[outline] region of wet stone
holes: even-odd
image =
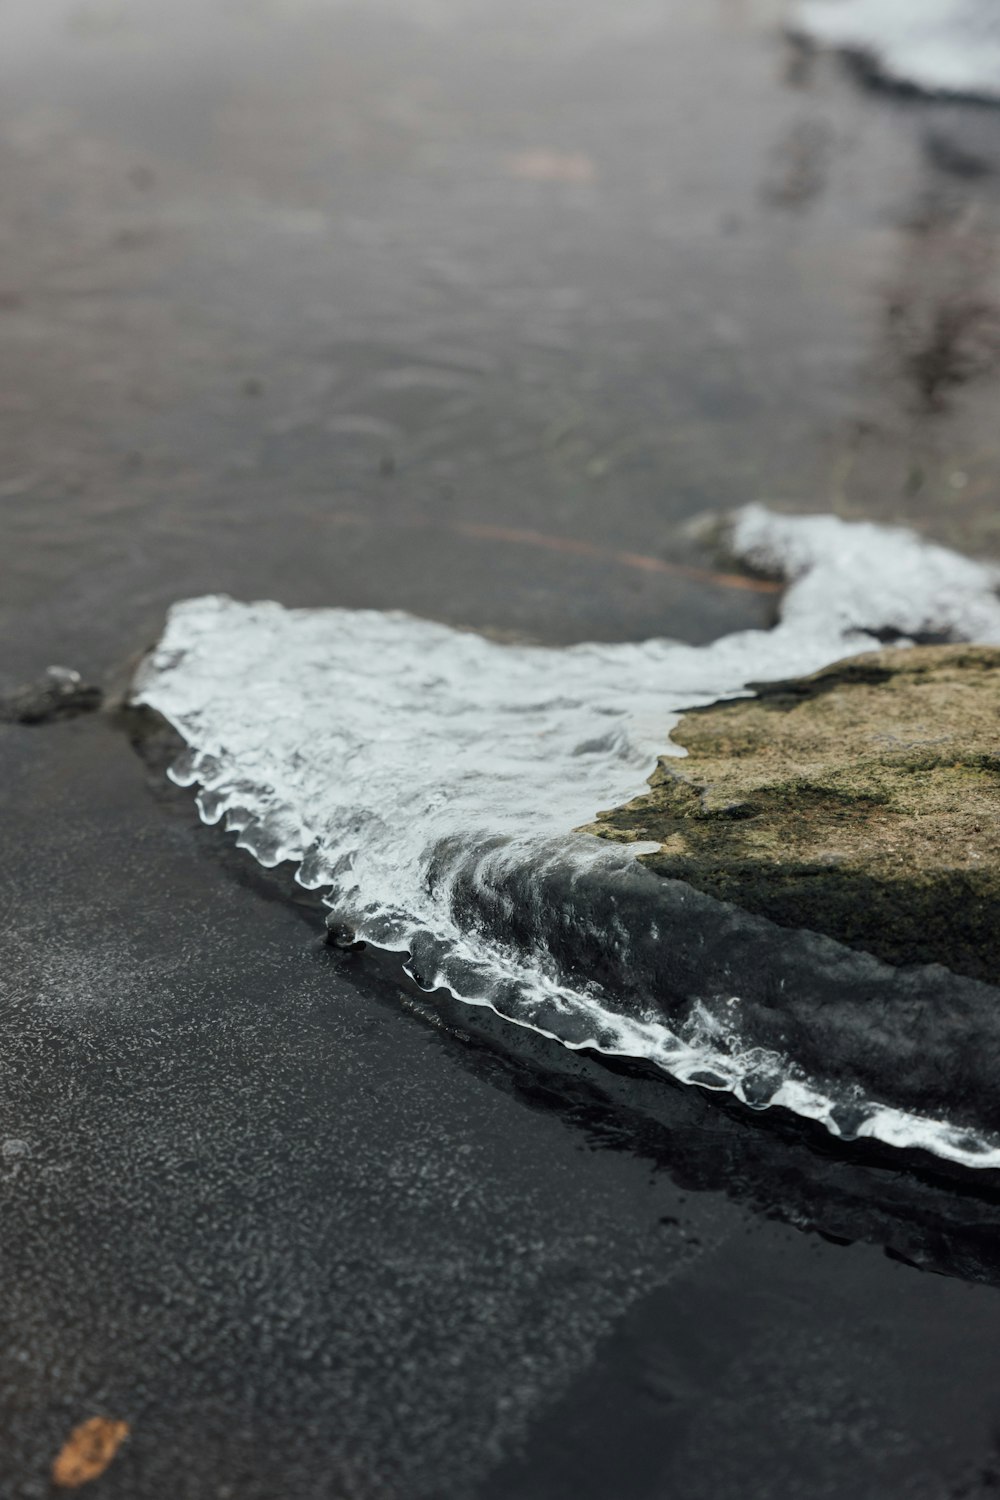
[[[882,651],[848,659],[807,678],[755,686],[755,695],[685,714],[671,737],[688,755],[661,757],[644,796],[600,815],[589,830],[609,840],[656,842],[659,850],[639,856],[648,868],[787,927],[817,931],[897,965],[941,962],[960,974],[996,982],[1000,968],[1000,649],[944,645]]]
[[[79,672],[65,667],[51,666],[36,682],[18,688],[0,698],[0,722],[12,722],[26,724],[37,724],[93,711],[101,706],[103,695],[100,688],[84,681]]]
[[[346,951],[355,952],[365,950],[366,943],[358,940],[355,927],[332,912],[327,918],[325,940],[327,946]]]

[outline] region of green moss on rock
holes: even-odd
[[[852,658],[805,679],[755,686],[756,695],[687,713],[671,735],[688,756],[662,756],[642,798],[600,815],[587,831],[615,841],[655,841],[659,851],[641,856],[645,866],[789,927],[813,929],[897,964],[943,962],[958,972],[993,981],[1000,979],[1000,648],[949,646],[884,651]]]

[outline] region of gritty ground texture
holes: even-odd
[[[0,965],[5,981],[0,1082],[0,1269],[6,1337],[0,1350],[3,1500],[47,1500],[51,1465],[78,1426],[95,1416],[129,1424],[130,1435],[89,1493],[112,1500],[333,1500],[546,1497],[786,1500],[790,1490],[871,1500],[936,1500],[952,1481],[980,1500],[979,1475],[993,1464],[1000,1295],[991,1288],[1000,1210],[983,1183],[971,1199],[888,1166],[846,1162],[726,1113],[696,1091],[609,1074],[596,1064],[518,1033],[484,1048],[426,998],[423,1013],[364,960],[330,954],[316,913],[268,890],[247,858],[198,824],[186,793],[166,793],[103,715],[0,731],[8,806]],[[774,1213],[835,1237],[837,1244],[772,1221]],[[13,850],[30,846],[32,858],[11,875]],[[902,1259],[951,1273],[924,1276]]]
[[[658,852],[641,856],[649,867],[788,926],[811,928],[898,964],[942,962],[961,973],[995,982],[1000,972],[1000,757],[996,748],[1000,715],[1000,650],[959,646],[895,650],[856,657],[805,679],[762,686],[755,696],[687,714],[671,735],[688,756],[663,756],[650,780],[650,792],[623,808],[602,813],[592,830],[608,838],[658,841]]]

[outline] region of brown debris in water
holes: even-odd
[[[102,1417],[93,1417],[75,1427],[52,1464],[51,1476],[53,1484],[64,1489],[76,1488],[101,1476],[113,1460],[130,1431],[129,1424],[125,1421]]]
[[[582,185],[588,185],[596,181],[597,175],[596,165],[590,156],[580,151],[565,151],[548,148],[534,148],[508,155],[505,160],[505,168],[508,176],[525,181]]]

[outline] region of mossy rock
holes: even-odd
[[[755,697],[723,702],[684,715],[671,737],[688,755],[661,757],[644,796],[603,814],[586,830],[609,840],[656,842],[659,851],[640,856],[646,867],[784,925],[821,932],[898,965],[940,962],[963,974],[993,982],[1000,980],[1000,648],[949,646],[888,650],[851,658],[807,678],[754,686]]]

